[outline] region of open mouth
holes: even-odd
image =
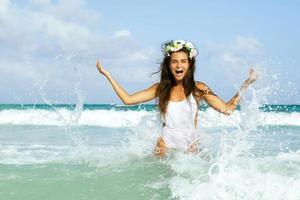
[[[176,74],[180,74],[183,73],[183,70],[176,70],[175,72]]]

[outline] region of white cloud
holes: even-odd
[[[101,18],[101,14],[97,11],[92,11],[88,9],[85,6],[87,1],[83,0],[61,0],[56,3],[55,5],[53,2],[52,4],[50,0],[31,0],[29,6],[28,4],[28,8],[32,11],[37,11],[45,13],[50,15],[55,16],[63,20],[63,21],[80,23],[84,22],[86,24],[98,22]]]
[[[203,58],[206,65],[207,65],[216,72],[220,73],[225,78],[230,80],[234,80],[238,78],[242,74],[246,74],[251,67],[255,67],[259,66],[263,59],[264,53],[263,45],[255,38],[252,36],[237,36],[235,40],[232,44],[227,45],[223,44],[218,44],[210,42],[206,42],[204,47],[203,54]],[[245,77],[246,75],[242,76]]]
[[[6,15],[8,14],[9,4],[9,0],[0,0],[0,19],[1,19]]]
[[[263,53],[263,46],[255,37],[251,36],[237,36],[234,46],[232,48],[233,51],[237,53],[241,53],[243,54],[261,56]]]
[[[149,67],[151,58],[153,51],[142,46],[132,38],[129,30],[116,31],[113,37],[103,35],[99,29],[95,29],[101,22],[101,13],[85,7],[85,1],[81,0],[70,1],[62,0],[55,3],[48,0],[39,1],[33,0],[21,7],[9,0],[0,0],[0,40],[1,44],[0,49],[0,79],[10,80],[9,76],[15,76],[20,83],[27,81],[28,84],[34,84],[44,78],[48,78],[49,87],[68,90],[76,77],[75,68],[81,68],[83,78],[92,85],[97,78],[95,69],[95,61],[99,56],[107,65],[111,71],[116,71],[121,64],[126,68],[132,66],[132,63],[137,64],[141,64],[140,71]],[[132,81],[141,82],[147,81],[141,76],[136,75]],[[130,79],[133,74],[125,73],[120,77],[125,80]],[[70,55],[74,55],[71,60],[67,59]],[[29,87],[22,84],[18,84],[22,87]],[[32,82],[28,82],[29,78]]]
[[[129,37],[131,34],[129,30],[119,30],[121,31],[116,31],[113,36],[114,38],[125,37]]]

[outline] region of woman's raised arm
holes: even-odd
[[[251,84],[256,80],[257,76],[257,75],[253,69],[251,69],[249,73],[249,78],[245,80],[241,88],[228,102],[224,102],[222,99],[217,96],[210,90],[208,86],[203,83],[197,83],[197,87],[201,90],[204,91],[204,100],[212,107],[216,110],[224,114],[229,115],[236,109],[240,101],[240,92],[241,92],[247,89],[249,86]]]
[[[109,72],[104,69],[100,63],[98,59],[96,65],[100,73],[102,74],[108,79],[112,86],[115,91],[124,104],[128,105],[132,105],[149,101],[155,98],[156,96],[156,88],[157,90],[158,83],[154,84],[150,87],[144,90],[137,92],[133,94],[128,94],[121,86],[121,85],[116,82],[109,73]]]

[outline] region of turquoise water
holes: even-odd
[[[216,112],[207,106],[201,107],[199,111],[199,134],[202,138],[201,151],[197,156],[177,151],[170,152],[167,158],[161,160],[154,157],[152,153],[156,140],[160,135],[161,123],[155,105],[124,106],[107,104],[91,105],[51,105],[41,104],[31,105],[11,104],[0,106],[0,199],[142,199],[295,199],[300,200],[300,105],[263,105],[255,109],[240,109],[230,116],[225,116]]]
[[[150,104],[144,104],[128,106],[124,105],[110,104],[84,104],[83,107],[84,110],[95,110],[99,109],[112,110],[110,109],[117,110],[136,110],[134,111],[144,110],[151,111],[156,110],[156,105]],[[45,110],[52,109],[58,109],[62,108],[71,110],[76,108],[76,104],[56,104],[52,105],[46,104],[0,104],[0,110],[15,109],[47,109]],[[259,109],[265,112],[271,112],[269,111],[278,112],[300,112],[300,106],[298,105],[263,105],[259,107]],[[203,105],[198,109],[203,110],[207,110],[208,106]],[[240,107],[238,107],[238,110],[240,110]]]

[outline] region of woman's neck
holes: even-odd
[[[178,93],[184,92],[184,88],[182,84],[177,84],[173,86],[171,90],[174,92],[177,92],[175,93],[180,92]]]
[[[182,80],[180,81],[176,81],[174,86],[172,87],[183,87],[183,81]]]

